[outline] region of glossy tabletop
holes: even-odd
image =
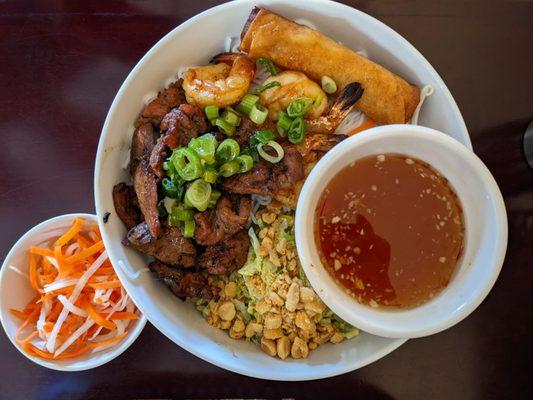
[[[0,399],[151,398],[299,398],[430,399],[456,399],[525,398],[532,394],[533,300],[533,171],[528,168],[521,146],[524,130],[533,117],[533,1],[512,2],[407,0],[343,1],[385,22],[412,43],[440,73],[459,105],[470,133],[475,151],[492,171],[504,195],[509,219],[509,248],[502,272],[491,294],[470,317],[449,330],[433,336],[409,341],[391,354],[369,366],[338,377],[313,382],[289,383],[264,381],[236,375],[209,364],[182,350],[148,324],[138,340],[120,357],[98,369],[77,373],[63,373],[40,368],[19,354],[2,331],[0,335]],[[0,254],[4,257],[14,242],[28,229],[44,219],[70,212],[94,212],[93,189],[93,166],[100,130],[113,97],[131,68],[154,43],[175,26],[220,1],[119,1],[83,2],[51,0],[29,1],[0,1],[0,161]]]

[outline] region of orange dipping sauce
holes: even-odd
[[[397,154],[380,154],[360,159],[341,170],[326,186],[319,200],[315,214],[315,239],[323,264],[336,281],[345,288],[348,293],[361,303],[376,307],[411,308],[426,302],[441,291],[449,282],[462,252],[465,228],[462,209],[457,196],[444,177],[426,163]]]

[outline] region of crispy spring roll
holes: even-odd
[[[364,90],[364,94],[355,107],[379,124],[405,123],[410,120],[420,98],[420,90],[386,69],[351,50],[317,31],[284,18],[265,9],[256,7],[252,12],[241,34],[241,49],[249,54],[252,58],[263,57],[271,59],[274,63],[286,69],[301,71],[317,82],[326,74],[335,80],[338,90],[342,90],[348,83],[359,82]]]

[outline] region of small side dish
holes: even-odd
[[[31,247],[28,255],[29,271],[27,275],[20,266],[12,265],[6,266],[28,279],[34,291],[34,296],[23,309],[10,309],[11,314],[21,320],[14,339],[28,355],[51,361],[55,360],[68,359],[109,349],[124,340],[129,333],[130,323],[141,318],[134,304],[121,285],[109,260],[97,226],[89,224],[82,218],[76,218],[70,228],[65,231],[58,231],[54,239]]]
[[[355,161],[340,171],[327,183],[318,203],[315,215],[315,238],[322,261],[336,281],[357,301],[375,307],[410,308],[424,303],[440,292],[448,283],[462,252],[465,229],[461,206],[457,196],[444,177],[427,163],[401,155],[388,153],[363,157]]]

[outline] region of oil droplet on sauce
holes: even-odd
[[[457,196],[448,183],[447,179],[425,162],[397,154],[380,154],[363,158],[343,169],[329,182],[320,197],[315,214],[315,240],[323,263],[334,278],[352,296],[361,303],[374,307],[410,308],[424,303],[440,292],[448,284],[462,252],[465,228],[461,206]]]

